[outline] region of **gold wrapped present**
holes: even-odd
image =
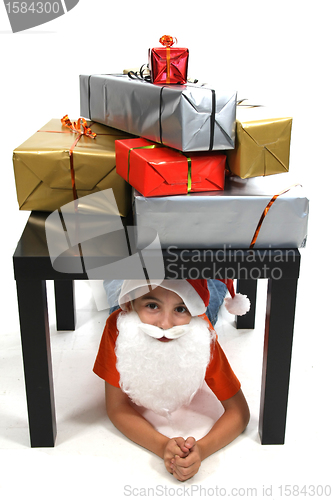
[[[131,188],[121,176],[116,173],[115,150],[115,140],[129,138],[133,136],[115,129],[81,119],[72,123],[67,116],[62,119],[54,119],[49,122],[19,147],[14,150],[13,160],[19,209],[26,210],[53,211],[70,202],[74,199],[107,189],[112,188],[117,202],[120,216],[126,216],[131,207]]]
[[[288,117],[279,118],[269,117],[274,115],[264,108],[260,106],[242,105],[237,105],[236,110],[236,134],[235,149],[227,151],[228,164],[230,171],[242,178],[245,178],[270,175],[289,171],[289,160],[292,118]]]

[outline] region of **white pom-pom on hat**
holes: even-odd
[[[227,286],[229,292],[231,296],[224,299],[224,303],[227,311],[231,314],[239,316],[245,315],[250,309],[251,303],[247,296],[239,293],[235,293],[234,287],[232,279],[226,279],[225,282]]]
[[[232,297],[228,297],[224,299],[225,306],[227,311],[231,314],[239,316],[242,316],[246,314],[250,309],[250,301],[246,295],[241,294],[237,293]]]

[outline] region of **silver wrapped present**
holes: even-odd
[[[134,191],[134,205],[135,221],[138,227],[138,247],[143,247],[147,243],[140,228],[151,227],[157,231],[163,248],[173,247],[195,249],[212,248],[230,249],[259,248],[298,248],[304,246],[306,241],[309,206],[309,202],[301,185],[295,183],[290,177],[289,172],[272,176],[243,179],[235,176],[227,179],[224,191],[146,198]],[[264,210],[269,206],[266,216]]]
[[[236,91],[222,91],[195,84],[179,85],[158,85],[139,79],[132,79],[127,75],[80,75],[80,112],[81,116],[117,129],[157,142],[184,152],[196,151],[225,150],[234,148],[235,139]]]

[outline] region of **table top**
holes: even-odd
[[[45,222],[50,213],[32,211],[13,256],[15,279],[48,279],[52,280],[77,279],[142,279],[142,267],[137,275],[133,275],[133,269],[130,265],[130,260],[123,260],[139,255],[142,262],[142,256],[157,260],[162,255],[164,263],[165,278],[173,279],[228,278],[256,279],[267,278],[279,279],[284,278],[297,278],[299,274],[300,260],[300,254],[298,249],[232,249],[197,249],[175,248],[156,251],[141,251],[137,249],[129,230],[134,225],[131,216],[122,219],[123,229],[107,233],[72,247],[67,244],[67,250],[59,255],[55,262],[51,263],[45,228]],[[111,276],[96,277],[92,278],[89,270],[108,266],[117,263],[122,275],[118,277],[117,272]],[[67,234],[65,230],[63,235],[59,235],[59,241]],[[112,266],[113,273],[117,266]],[[84,250],[83,255],[81,245]]]

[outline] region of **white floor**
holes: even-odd
[[[37,499],[48,498],[90,498],[97,493],[111,499],[111,487],[115,497],[140,496],[247,496],[258,498],[269,496],[276,498],[288,493],[289,484],[297,488],[329,485],[331,465],[326,454],[331,445],[330,387],[327,383],[327,363],[331,361],[332,343],[329,333],[330,325],[325,326],[323,313],[314,311],[317,296],[309,297],[307,278],[311,275],[311,247],[302,252],[303,262],[298,294],[286,437],[285,446],[261,446],[258,434],[258,417],[260,393],[266,283],[259,283],[256,330],[236,330],[231,316],[223,308],[217,325],[220,341],[236,373],[240,379],[251,410],[251,420],[245,433],[227,447],[204,461],[198,474],[186,483],[180,483],[167,473],[161,459],[127,440],[109,422],[104,409],[104,383],[93,374],[92,367],[108,311],[97,311],[88,282],[76,282],[77,316],[77,329],[73,332],[57,331],[55,325],[53,283],[48,282],[49,313],[58,433],[55,448],[30,449],[22,362],[14,280],[7,280],[6,313],[2,318],[3,330],[0,336],[0,497],[7,500],[33,490]],[[204,389],[193,401],[190,408],[177,413],[171,428],[164,419],[148,415],[161,431],[171,436],[176,434],[200,436],[208,430],[220,410],[218,402]]]

